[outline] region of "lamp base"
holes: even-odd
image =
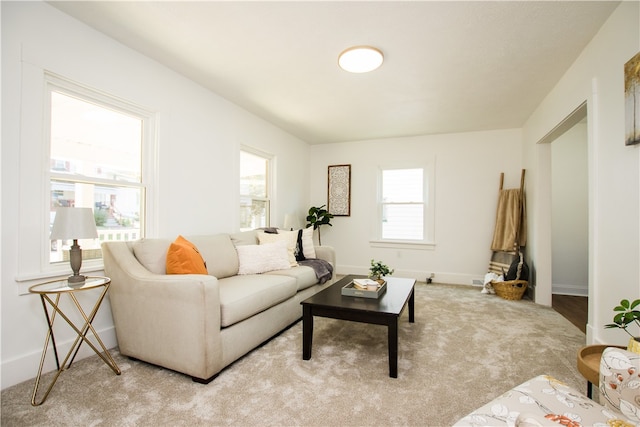
[[[68,277],[67,281],[71,284],[82,284],[85,282],[86,276],[82,275],[72,275]]]
[[[68,283],[77,285],[85,282],[85,276],[79,274],[80,269],[82,264],[82,251],[80,247],[77,242],[77,239],[73,239],[73,244],[70,248],[70,263],[73,273],[74,274],[68,277]]]

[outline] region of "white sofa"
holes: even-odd
[[[172,239],[144,239],[133,242],[106,242],[102,244],[105,274],[112,279],[109,295],[119,349],[123,355],[190,375],[194,381],[208,383],[225,367],[269,339],[301,318],[302,312],[300,302],[331,284],[336,276],[333,272],[327,282],[320,284],[313,267],[300,266],[257,274],[238,275],[240,264],[236,247],[242,245],[258,245],[257,230],[243,233],[185,237],[196,246],[206,263],[208,274],[166,274],[165,261]],[[325,260],[335,267],[335,252],[330,246],[315,247],[316,258]]]
[[[546,426],[567,426],[628,427],[640,425],[640,355],[615,347],[608,347],[603,352],[600,363],[599,376],[599,385],[600,405],[552,376],[540,375],[512,389],[456,422],[454,426],[516,426],[523,427]]]

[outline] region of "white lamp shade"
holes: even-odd
[[[284,218],[284,223],[283,225],[285,230],[289,230],[290,229],[295,230],[301,228],[299,219],[298,218],[295,214],[286,214]]]
[[[50,240],[97,238],[98,236],[92,208],[81,208],[59,207],[56,211],[55,219],[51,233]]]

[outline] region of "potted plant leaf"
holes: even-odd
[[[326,225],[333,226],[330,222],[334,216],[324,209],[325,205],[323,205],[319,207],[311,207],[308,212],[308,216],[306,218],[307,222],[306,227],[313,226],[314,230],[318,229],[318,242],[321,247],[321,241],[320,228],[322,225]]]
[[[632,302],[626,299],[623,299],[618,306],[613,309],[616,313],[613,318],[613,323],[605,325],[605,328],[619,328],[624,330],[630,337],[627,350],[640,353],[640,336],[635,336],[627,329],[631,324],[635,324],[636,326],[640,326],[640,312],[637,308],[640,304],[640,299],[637,299]]]
[[[369,270],[370,272],[370,278],[379,282],[379,283],[383,283],[384,281],[383,277],[389,275],[393,274],[394,270],[389,268],[388,266],[382,263],[382,261],[375,261],[373,258],[371,261],[371,266]]]

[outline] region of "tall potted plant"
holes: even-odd
[[[308,212],[308,216],[306,218],[307,223],[305,227],[313,226],[314,230],[318,229],[318,242],[321,247],[321,241],[320,228],[322,225],[326,225],[333,226],[330,222],[334,216],[324,209],[325,205],[323,205],[319,207],[311,207]]]
[[[634,324],[640,327],[640,311],[636,309],[640,304],[640,299],[637,299],[632,302],[624,298],[613,310],[618,314],[614,314],[613,323],[605,325],[605,328],[619,328],[624,330],[630,337],[628,345],[628,350],[633,352],[640,353],[640,336],[636,336],[627,330],[630,324]]]

